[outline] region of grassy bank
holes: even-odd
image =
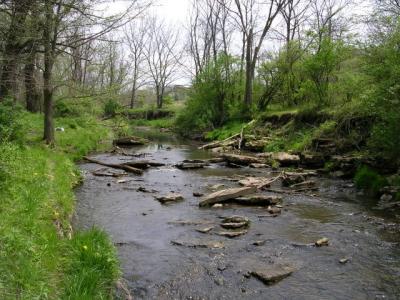
[[[81,178],[73,161],[78,159],[89,152],[107,146],[101,142],[111,135],[111,130],[94,119],[62,118],[56,120],[56,126],[64,127],[65,131],[56,133],[57,145],[53,148],[46,147],[41,141],[42,116],[24,113],[20,116],[21,130],[25,134],[16,142],[5,142],[0,145],[0,250],[1,255],[0,266],[0,299],[106,299],[110,297],[113,285],[119,274],[114,248],[105,234],[96,229],[81,233],[73,233],[70,223],[75,201],[73,189]]]

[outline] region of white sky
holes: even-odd
[[[155,0],[150,11],[159,16],[163,18],[168,22],[178,25],[182,25],[186,20],[191,0]],[[109,14],[117,13],[123,11],[129,5],[129,1],[117,0],[111,3],[105,4],[101,6],[101,10],[105,11]]]

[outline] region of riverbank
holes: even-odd
[[[257,153],[284,153],[297,157],[291,165],[315,169],[336,178],[353,179],[358,188],[378,199],[400,201],[400,177],[399,173],[400,161],[384,155],[380,152],[374,151],[369,142],[373,121],[370,117],[350,116],[336,112],[322,112],[302,110],[287,110],[285,111],[273,111],[258,116],[251,123],[231,122],[222,127],[203,134],[206,141],[210,142],[210,149],[215,152],[234,152],[240,150]],[[271,159],[271,166],[279,165],[279,161]]]
[[[113,245],[105,234],[97,229],[74,233],[71,226],[71,220],[75,206],[74,188],[80,181],[80,174],[74,163],[88,152],[105,149],[110,144],[104,141],[112,137],[112,126],[104,126],[97,119],[69,118],[56,118],[56,127],[60,128],[56,133],[56,147],[47,147],[41,142],[43,116],[23,113],[19,122],[24,136],[17,142],[8,142],[0,145],[0,198],[2,202],[0,213],[0,252],[2,258],[0,262],[0,299],[40,299],[44,298],[63,299],[108,299],[119,275],[119,269]]]

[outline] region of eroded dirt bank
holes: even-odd
[[[76,225],[82,228],[89,228],[94,225],[101,227],[109,233],[118,249],[124,277],[134,297],[142,299],[396,299],[400,293],[400,239],[394,219],[381,218],[382,212],[370,205],[368,199],[358,196],[351,183],[346,181],[317,178],[318,190],[301,193],[275,194],[264,190],[263,195],[277,195],[283,197],[281,213],[275,216],[264,207],[227,204],[222,207],[199,208],[199,198],[192,193],[208,194],[216,190],[239,186],[237,180],[246,177],[274,177],[281,170],[242,168],[228,168],[219,164],[212,164],[201,169],[191,170],[181,170],[173,166],[185,160],[208,159],[213,155],[166,135],[153,136],[150,145],[125,149],[126,153],[135,154],[143,153],[142,157],[134,157],[118,154],[99,154],[92,158],[111,163],[119,163],[136,159],[145,159],[166,165],[147,169],[142,176],[130,175],[116,178],[107,176],[95,176],[92,172],[104,168],[98,165],[85,163],[81,165],[85,180],[76,192],[78,199]],[[222,218],[237,215],[250,219],[250,223],[243,235],[233,238],[218,235],[225,230],[220,226]],[[267,285],[254,275],[255,271],[271,271],[277,266],[289,266],[293,272],[289,276],[274,284]],[[172,192],[181,194],[185,200],[165,205],[154,199]],[[329,240],[329,246],[317,247],[312,245],[324,236]],[[279,189],[279,182],[271,187]]]

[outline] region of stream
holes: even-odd
[[[282,213],[276,217],[264,217],[268,214],[265,207],[256,207],[229,205],[219,208],[198,208],[199,198],[193,197],[193,192],[209,194],[214,186],[223,184],[223,188],[238,187],[238,183],[232,180],[233,176],[244,175],[273,177],[276,172],[270,169],[230,168],[216,164],[197,170],[179,170],[173,165],[187,159],[205,159],[213,157],[212,153],[197,149],[198,145],[178,139],[169,133],[162,133],[143,129],[140,133],[151,141],[148,145],[126,148],[125,152],[133,154],[144,153],[142,159],[165,163],[166,166],[149,168],[142,176],[130,175],[119,178],[93,176],[92,172],[103,167],[89,162],[80,165],[85,181],[76,190],[77,203],[74,227],[86,230],[94,226],[104,229],[110,236],[117,248],[124,280],[135,299],[400,299],[400,236],[395,216],[389,217],[375,207],[372,201],[357,192],[350,181],[336,180],[322,177],[318,178],[319,191],[305,194],[283,194]],[[214,234],[219,230],[220,218],[236,215],[247,217],[251,222],[247,234],[232,239]],[[296,269],[290,276],[272,285],[267,285],[248,273],[255,268],[267,268],[277,264],[289,264]],[[95,159],[113,163],[120,163],[134,159],[128,156],[108,153],[92,155]],[[172,241],[197,242],[222,242],[223,248],[196,248],[173,244]],[[163,205],[153,197],[172,192],[179,193],[184,197],[184,201]],[[329,245],[324,247],[308,246],[323,237],[329,238]],[[195,230],[210,226],[216,227],[208,233],[201,233]]]

